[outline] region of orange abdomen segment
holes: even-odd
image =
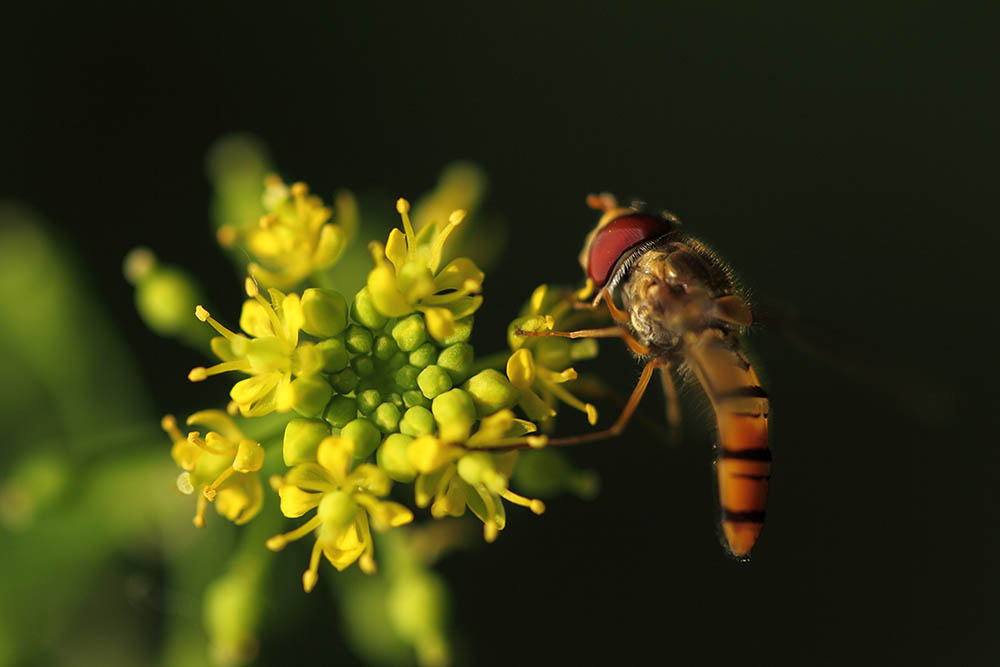
[[[722,529],[730,551],[737,557],[747,556],[753,547],[763,527],[771,465],[771,455],[768,446],[768,398],[748,360],[717,330],[709,329],[689,341],[688,354],[691,365],[711,402],[716,415],[719,440],[718,454],[716,463],[719,499],[722,517]]]

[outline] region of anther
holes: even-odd
[[[188,379],[192,382],[200,382],[205,380],[208,376],[207,369],[204,367],[196,367],[191,370],[188,375]]]
[[[195,307],[195,315],[198,320],[202,322],[206,322],[210,317],[210,313],[200,304]]]
[[[410,203],[404,198],[399,198],[396,203],[396,209],[399,214],[407,214],[410,209]]]

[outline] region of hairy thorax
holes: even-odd
[[[716,299],[733,292],[733,285],[729,275],[715,257],[685,243],[672,242],[646,251],[635,260],[622,287],[623,304],[630,317],[630,325],[639,340],[654,349],[654,354],[665,354],[676,350],[685,334],[699,332],[710,326],[718,326]]]

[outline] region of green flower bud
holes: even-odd
[[[518,403],[520,392],[512,386],[506,376],[494,369],[486,369],[476,374],[463,384],[463,388],[471,395],[480,416],[487,416],[495,413],[502,409],[512,407]]]
[[[420,406],[415,406],[409,408],[404,414],[399,424],[399,429],[401,433],[415,437],[426,435],[433,433],[435,428],[435,422],[433,414],[427,408]]]
[[[387,400],[392,403],[398,408],[403,409],[404,403],[400,394],[395,392],[393,392],[388,395]]]
[[[417,474],[415,469],[408,459],[406,450],[413,437],[399,433],[393,433],[387,437],[379,447],[376,456],[377,465],[392,479],[398,482],[408,483],[413,481]]]
[[[451,389],[453,385],[450,377],[446,371],[437,365],[430,365],[422,370],[417,377],[417,384],[424,396],[431,399]]]
[[[315,347],[320,353],[323,359],[323,370],[330,373],[336,373],[346,368],[349,362],[349,356],[343,341],[337,338],[332,338],[318,342]]]
[[[382,401],[382,397],[379,391],[375,389],[368,389],[357,393],[357,400],[358,410],[366,416],[371,414]]]
[[[381,361],[389,361],[398,350],[398,346],[390,336],[380,335],[375,339],[374,350],[374,356]]]
[[[439,341],[442,347],[447,347],[459,343],[466,342],[471,335],[473,324],[473,316],[464,317],[455,321],[453,334]]]
[[[322,523],[333,529],[345,527],[354,520],[359,508],[349,493],[339,490],[324,494],[317,511]]]
[[[417,388],[417,378],[421,370],[412,366],[406,365],[399,369],[395,374],[394,378],[397,386],[401,389],[405,390]]]
[[[353,319],[368,328],[376,330],[381,328],[387,323],[388,318],[377,311],[375,307],[367,287],[364,287],[356,294],[352,308],[351,314]]]
[[[359,378],[357,374],[354,370],[348,368],[331,376],[332,387],[340,394],[347,394],[354,391],[358,383]]]
[[[358,408],[356,399],[348,396],[336,396],[331,402],[327,410],[325,417],[326,421],[337,428],[342,428],[348,423],[357,418]]]
[[[387,373],[392,374],[407,365],[408,359],[408,354],[401,351],[396,351],[386,363],[385,368]]]
[[[354,457],[361,459],[370,456],[375,450],[381,441],[381,435],[378,430],[372,422],[363,418],[358,418],[346,424],[341,430],[341,436],[349,438],[353,441],[355,446]]]
[[[376,426],[384,433],[391,433],[397,430],[401,418],[401,414],[399,408],[391,402],[382,402],[375,410],[372,419]]]
[[[367,328],[357,325],[352,325],[347,328],[345,342],[347,349],[352,353],[365,355],[372,354],[374,341],[372,333]]]
[[[392,329],[392,336],[395,341],[401,350],[407,352],[413,351],[427,340],[426,326],[423,318],[419,313],[415,313],[400,320]]]
[[[374,375],[376,371],[375,364],[373,358],[369,356],[358,356],[352,360],[351,365],[359,377],[364,378],[368,378]]]
[[[474,356],[474,351],[472,346],[466,343],[458,343],[448,347],[441,351],[437,359],[437,364],[448,372],[454,384],[460,383],[467,378],[472,368]]]
[[[430,400],[425,397],[419,390],[407,390],[402,395],[402,403],[408,408],[416,406],[421,406],[426,408],[430,408],[431,404]]]
[[[476,407],[470,394],[461,389],[453,389],[435,397],[432,402],[432,412],[439,429],[441,439],[447,441],[466,441],[477,418]]]
[[[291,420],[286,426],[283,441],[283,459],[286,466],[293,466],[298,464],[315,460],[316,450],[320,441],[331,434],[331,430],[328,424],[321,420],[296,418]]]
[[[321,415],[333,394],[333,390],[329,383],[319,375],[305,376],[297,378],[290,383],[290,390],[292,395],[291,406],[296,412],[304,417],[317,417]]]
[[[424,368],[434,362],[438,355],[438,349],[432,342],[426,342],[409,354],[409,364],[419,368]]]
[[[336,335],[343,331],[347,324],[347,306],[346,301],[340,293],[333,290],[317,288],[309,288],[304,291],[301,300],[304,321],[302,328],[305,332],[318,338],[328,338]]]

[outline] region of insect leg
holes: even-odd
[[[607,289],[602,289],[598,296],[593,302],[577,301],[573,303],[573,308],[577,310],[596,310],[601,307],[597,301],[603,300],[611,316],[616,322],[623,323],[628,322],[630,318],[626,312],[618,308],[614,303]]]
[[[633,335],[626,328],[619,326],[601,328],[587,329],[572,331],[528,331],[518,328],[514,332],[520,336],[551,336],[569,338],[622,338],[628,348],[638,355],[645,356],[650,353],[650,348],[637,341]]]
[[[636,410],[647,388],[654,369],[662,365],[662,361],[658,359],[650,359],[643,368],[636,386],[621,413],[612,426],[605,430],[581,435],[549,439],[547,445],[562,446],[578,444],[606,439],[619,435],[624,429]]]

